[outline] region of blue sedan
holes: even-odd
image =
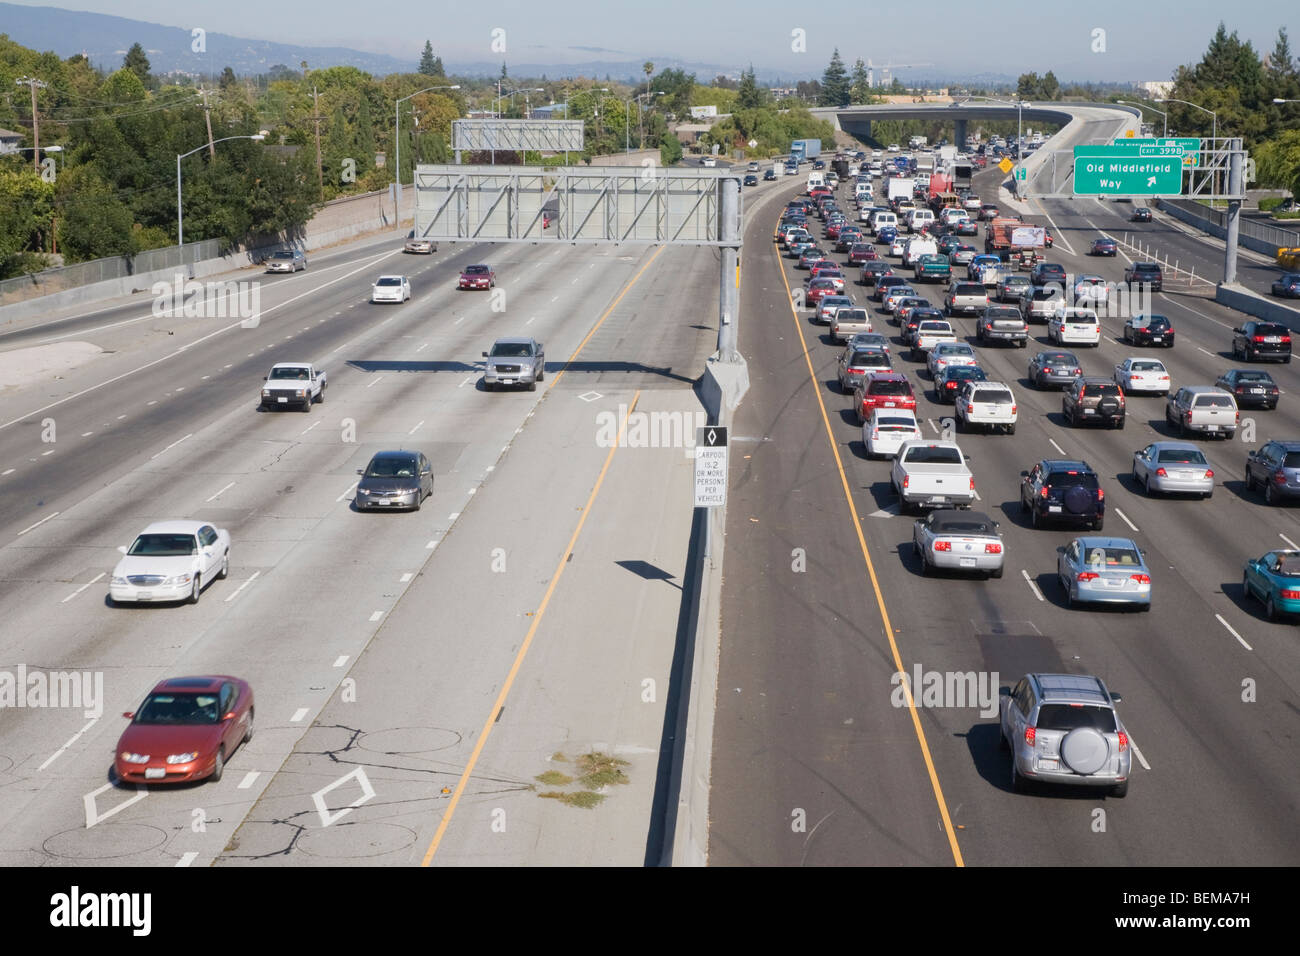
[[[1287,273],[1272,283],[1271,290],[1273,296],[1293,298],[1300,298],[1300,273]]]
[[[1270,621],[1278,621],[1283,614],[1300,614],[1300,551],[1280,550],[1268,552],[1259,558],[1245,562],[1243,576],[1243,589],[1246,596],[1256,598],[1264,603],[1266,615]]]
[[[1058,561],[1058,579],[1065,593],[1067,606],[1072,608],[1082,603],[1117,603],[1137,605],[1140,611],[1150,611],[1152,587],[1151,576],[1141,551],[1132,539],[1097,536],[1077,537],[1061,549]]]

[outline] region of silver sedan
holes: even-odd
[[[1152,592],[1151,576],[1141,551],[1132,539],[1097,536],[1083,536],[1061,548],[1058,560],[1058,579],[1065,593],[1067,606],[1073,608],[1084,602],[1135,604],[1142,611],[1150,611]]]
[[[914,551],[921,558],[922,574],[929,574],[932,569],[949,569],[982,573],[994,578],[1002,578],[1005,554],[998,523],[983,513],[963,510],[947,509],[933,511],[925,517],[914,522]]]
[[[1210,499],[1214,488],[1214,472],[1201,450],[1194,444],[1177,441],[1162,441],[1153,443],[1134,453],[1132,475],[1134,482],[1141,485],[1148,494],[1187,493]]]

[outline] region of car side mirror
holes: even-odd
[[[123,545],[117,548],[118,552],[123,554],[127,554],[127,546]]]
[[[421,476],[427,476],[431,474],[431,470],[422,470],[421,472]]]
[[[1027,470],[1023,470],[1019,473],[1022,478],[1026,478],[1029,476],[1029,472]]]
[[[482,357],[488,357],[488,353],[485,351],[484,351],[481,353]]]
[[[999,689],[1000,696],[1011,696],[1011,688],[1008,686],[1001,686]]]
[[[1066,546],[1062,545],[1061,546],[1057,546],[1056,551],[1059,554],[1063,554],[1066,550]]]
[[[1118,693],[1110,692],[1109,696],[1112,702],[1117,703],[1122,703],[1122,696]]]
[[[123,712],[122,715],[125,718],[130,719],[134,719],[134,712]]]
[[[359,476],[364,474],[364,470],[362,469],[357,469],[356,472]]]

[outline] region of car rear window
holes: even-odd
[[[910,463],[931,464],[962,464],[962,459],[958,449],[945,446],[922,446],[911,449],[906,460]]]
[[[878,428],[890,430],[914,430],[917,428],[915,419],[907,416],[878,416],[876,420],[876,424]]]
[[[1263,372],[1244,371],[1238,373],[1236,377],[1238,382],[1244,382],[1253,383],[1257,382],[1268,383],[1272,382],[1271,376]]]
[[[1088,705],[1045,704],[1040,707],[1036,726],[1041,730],[1070,731],[1080,728],[1091,728],[1104,733],[1114,733],[1117,729],[1113,711],[1108,708]]]
[[[837,318],[842,322],[868,322],[868,315],[865,309],[850,309],[840,308],[837,312]]]
[[[905,381],[875,381],[869,385],[867,394],[874,396],[902,396],[911,395],[912,391],[909,383]],[[865,355],[878,355],[884,353],[861,353]]]
[[[1012,394],[1009,390],[990,388],[977,389],[973,394],[973,400],[985,403],[993,402],[1000,403],[1010,403],[1014,401]]]
[[[1048,484],[1054,487],[1066,487],[1081,486],[1088,489],[1093,490],[1099,487],[1095,474],[1084,473],[1052,472],[1049,476]]]
[[[1190,464],[1200,465],[1207,463],[1204,456],[1199,450],[1185,449],[1166,449],[1160,451],[1158,455],[1158,462],[1163,463]]]
[[[1163,371],[1164,367],[1161,363],[1154,361],[1141,361],[1132,363],[1131,370],[1141,372],[1156,372]]]
[[[1255,325],[1256,334],[1270,336],[1289,335],[1290,331],[1287,327],[1279,324],[1264,324],[1263,323]]]
[[[1209,407],[1214,408],[1232,408],[1234,403],[1232,397],[1225,395],[1202,395],[1197,397],[1194,403],[1196,407],[1201,408]]]
[[[1292,451],[1287,453],[1282,467],[1289,468],[1300,468],[1300,451]]]
[[[1120,390],[1118,386],[1113,384],[1089,384],[1085,386],[1085,394],[1089,396],[1116,396],[1120,395]]]
[[[983,285],[972,283],[964,283],[956,286],[954,290],[954,295],[963,296],[976,296],[983,297],[985,293]]]

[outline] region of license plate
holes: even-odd
[[[1252,394],[1263,394],[1263,388],[1250,388],[1249,391]]]
[[[383,498],[378,500],[377,504],[384,506],[390,505],[392,503],[391,499]]]
[[[501,378],[498,383],[507,385],[514,384],[514,379],[508,378]]]
[[[886,402],[883,406],[890,408],[897,407],[895,402]]]
[[[1275,337],[1271,336],[1269,337],[1265,337],[1264,341],[1268,343],[1276,343],[1281,341],[1280,337]]]
[[[1207,431],[1217,431],[1219,427],[1218,425],[1209,425],[1205,427]]]
[[[1092,415],[1096,413],[1096,409],[1084,409],[1084,415]]]
[[[946,499],[941,496],[933,496],[929,499],[929,503],[934,504],[941,504],[946,503]]]
[[[960,567],[974,567],[976,564],[976,558],[960,558]]]
[[[1057,759],[1040,758],[1038,762],[1040,770],[1050,770],[1054,771],[1059,769],[1059,763]]]
[[[1163,340],[1163,336],[1153,336],[1152,339],[1153,342],[1162,342]]]
[[[1049,505],[1048,512],[1054,513],[1058,513],[1062,510],[1061,506],[1057,505]]]
[[[166,774],[165,768],[146,768],[143,776],[147,779],[164,779]]]
[[[277,403],[287,403],[288,399],[285,397],[278,397],[277,399]]]

